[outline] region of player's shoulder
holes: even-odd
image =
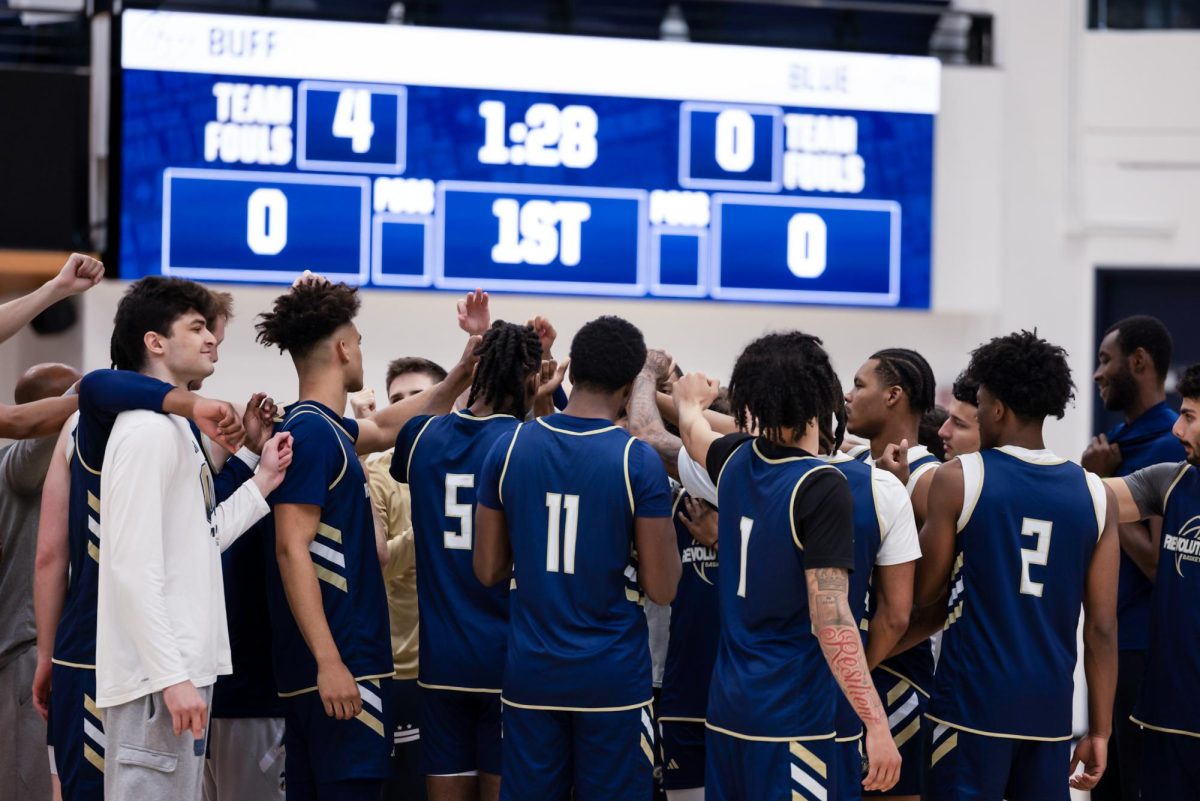
[[[166,432],[175,430],[179,427],[172,415],[146,410],[130,410],[119,413],[113,422],[112,437],[140,430],[152,432]]]

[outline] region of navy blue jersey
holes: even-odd
[[[1140,724],[1164,732],[1200,737],[1200,708],[1195,701],[1196,683],[1200,673],[1200,591],[1200,470],[1185,463],[1178,466],[1176,476],[1162,501],[1163,523],[1157,574],[1153,594],[1153,608],[1145,674],[1133,717]]]
[[[805,570],[833,567],[853,570],[853,503],[846,480],[839,471],[806,452],[732,435],[710,445],[708,470],[716,479],[719,504],[719,541],[723,578],[718,587],[721,630],[707,710],[707,727],[736,737],[777,740],[834,737],[837,687],[812,628]]]
[[[933,684],[934,662],[931,642],[925,641],[898,655],[885,660],[880,664],[880,668],[903,678],[927,696]],[[906,487],[910,496],[923,475],[942,463],[923,446],[916,446],[908,449],[909,477]],[[857,458],[867,464],[873,464],[870,449],[868,448],[858,454]]]
[[[849,605],[855,621],[859,626],[865,650],[867,635],[867,622],[870,610],[871,578],[883,535],[881,519],[876,505],[872,473],[874,468],[858,460],[843,458],[827,460],[847,478],[854,501],[854,569],[849,578]],[[837,734],[839,738],[857,737],[862,731],[861,720],[844,695],[838,689]]]
[[[1077,465],[1047,453],[1008,446],[959,456],[964,478],[964,507],[959,523],[942,650],[927,717],[936,722],[993,736],[1054,740],[1071,738],[1073,675],[1076,663],[1076,638],[1087,571],[1104,522],[1104,490],[1101,481]]]
[[[313,401],[301,401],[289,407],[277,430],[292,433],[296,466],[268,499],[273,508],[281,504],[315,505],[321,508],[320,522],[310,550],[321,593],[325,617],[343,663],[357,680],[387,677],[394,674],[386,593],[375,544],[374,527],[366,479],[354,449],[359,427],[353,419],[337,417],[330,409]],[[267,559],[268,591],[276,682],[280,696],[291,696],[316,690],[316,663],[290,610],[276,559]],[[269,536],[272,553],[275,547],[274,525]]]
[[[636,582],[634,518],[668,517],[671,513],[670,485],[655,451],[609,421],[556,414],[519,426],[511,436],[500,436],[486,460],[477,495],[478,503],[504,512],[512,548],[516,586],[510,595],[510,624],[502,699],[512,705],[574,710],[627,708],[647,704],[651,698],[651,670],[647,626]]]
[[[657,706],[659,721],[704,722],[710,682],[720,631],[717,585],[719,566],[717,551],[698,543],[679,519],[687,492],[679,492],[674,505],[674,523],[682,565],[682,572],[676,595],[671,605],[667,651],[662,685]]]
[[[95,660],[97,600],[100,547],[100,478],[105,449],[115,419],[122,411],[139,410],[160,411],[165,397],[174,387],[155,378],[128,371],[98,370],[85,375],[80,384],[80,406],[70,464],[71,479],[68,515],[69,582],[55,638],[54,661],[64,665],[93,668]]]
[[[465,410],[437,417],[421,416],[409,421],[400,432],[391,466],[391,477],[410,486],[412,518],[416,558],[420,651],[418,682],[426,686],[448,689],[500,691],[503,676],[508,617],[508,585],[485,588],[473,573],[473,557],[476,484],[488,452],[499,437],[512,433],[519,423],[514,416],[499,414],[480,418]]]

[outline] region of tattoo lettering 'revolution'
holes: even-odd
[[[860,636],[847,602],[848,574],[844,569],[824,568],[807,572],[810,612],[823,653],[832,673],[863,723],[873,723],[884,719],[884,711],[871,678]]]

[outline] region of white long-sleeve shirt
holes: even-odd
[[[97,705],[102,708],[123,704],[188,679],[199,688],[215,683],[217,676],[233,672],[223,593],[220,552],[270,510],[254,482],[248,480],[220,505],[215,505],[212,471],[185,418],[146,411],[132,411],[119,414],[107,443],[101,477],[99,582],[96,661]]]

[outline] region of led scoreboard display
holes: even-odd
[[[130,10],[122,15],[120,131],[120,272],[126,278],[158,273],[221,281],[289,282],[306,268],[347,282],[382,287],[501,290],[550,293],[916,307],[929,307],[933,139],[941,73],[933,59]]]

